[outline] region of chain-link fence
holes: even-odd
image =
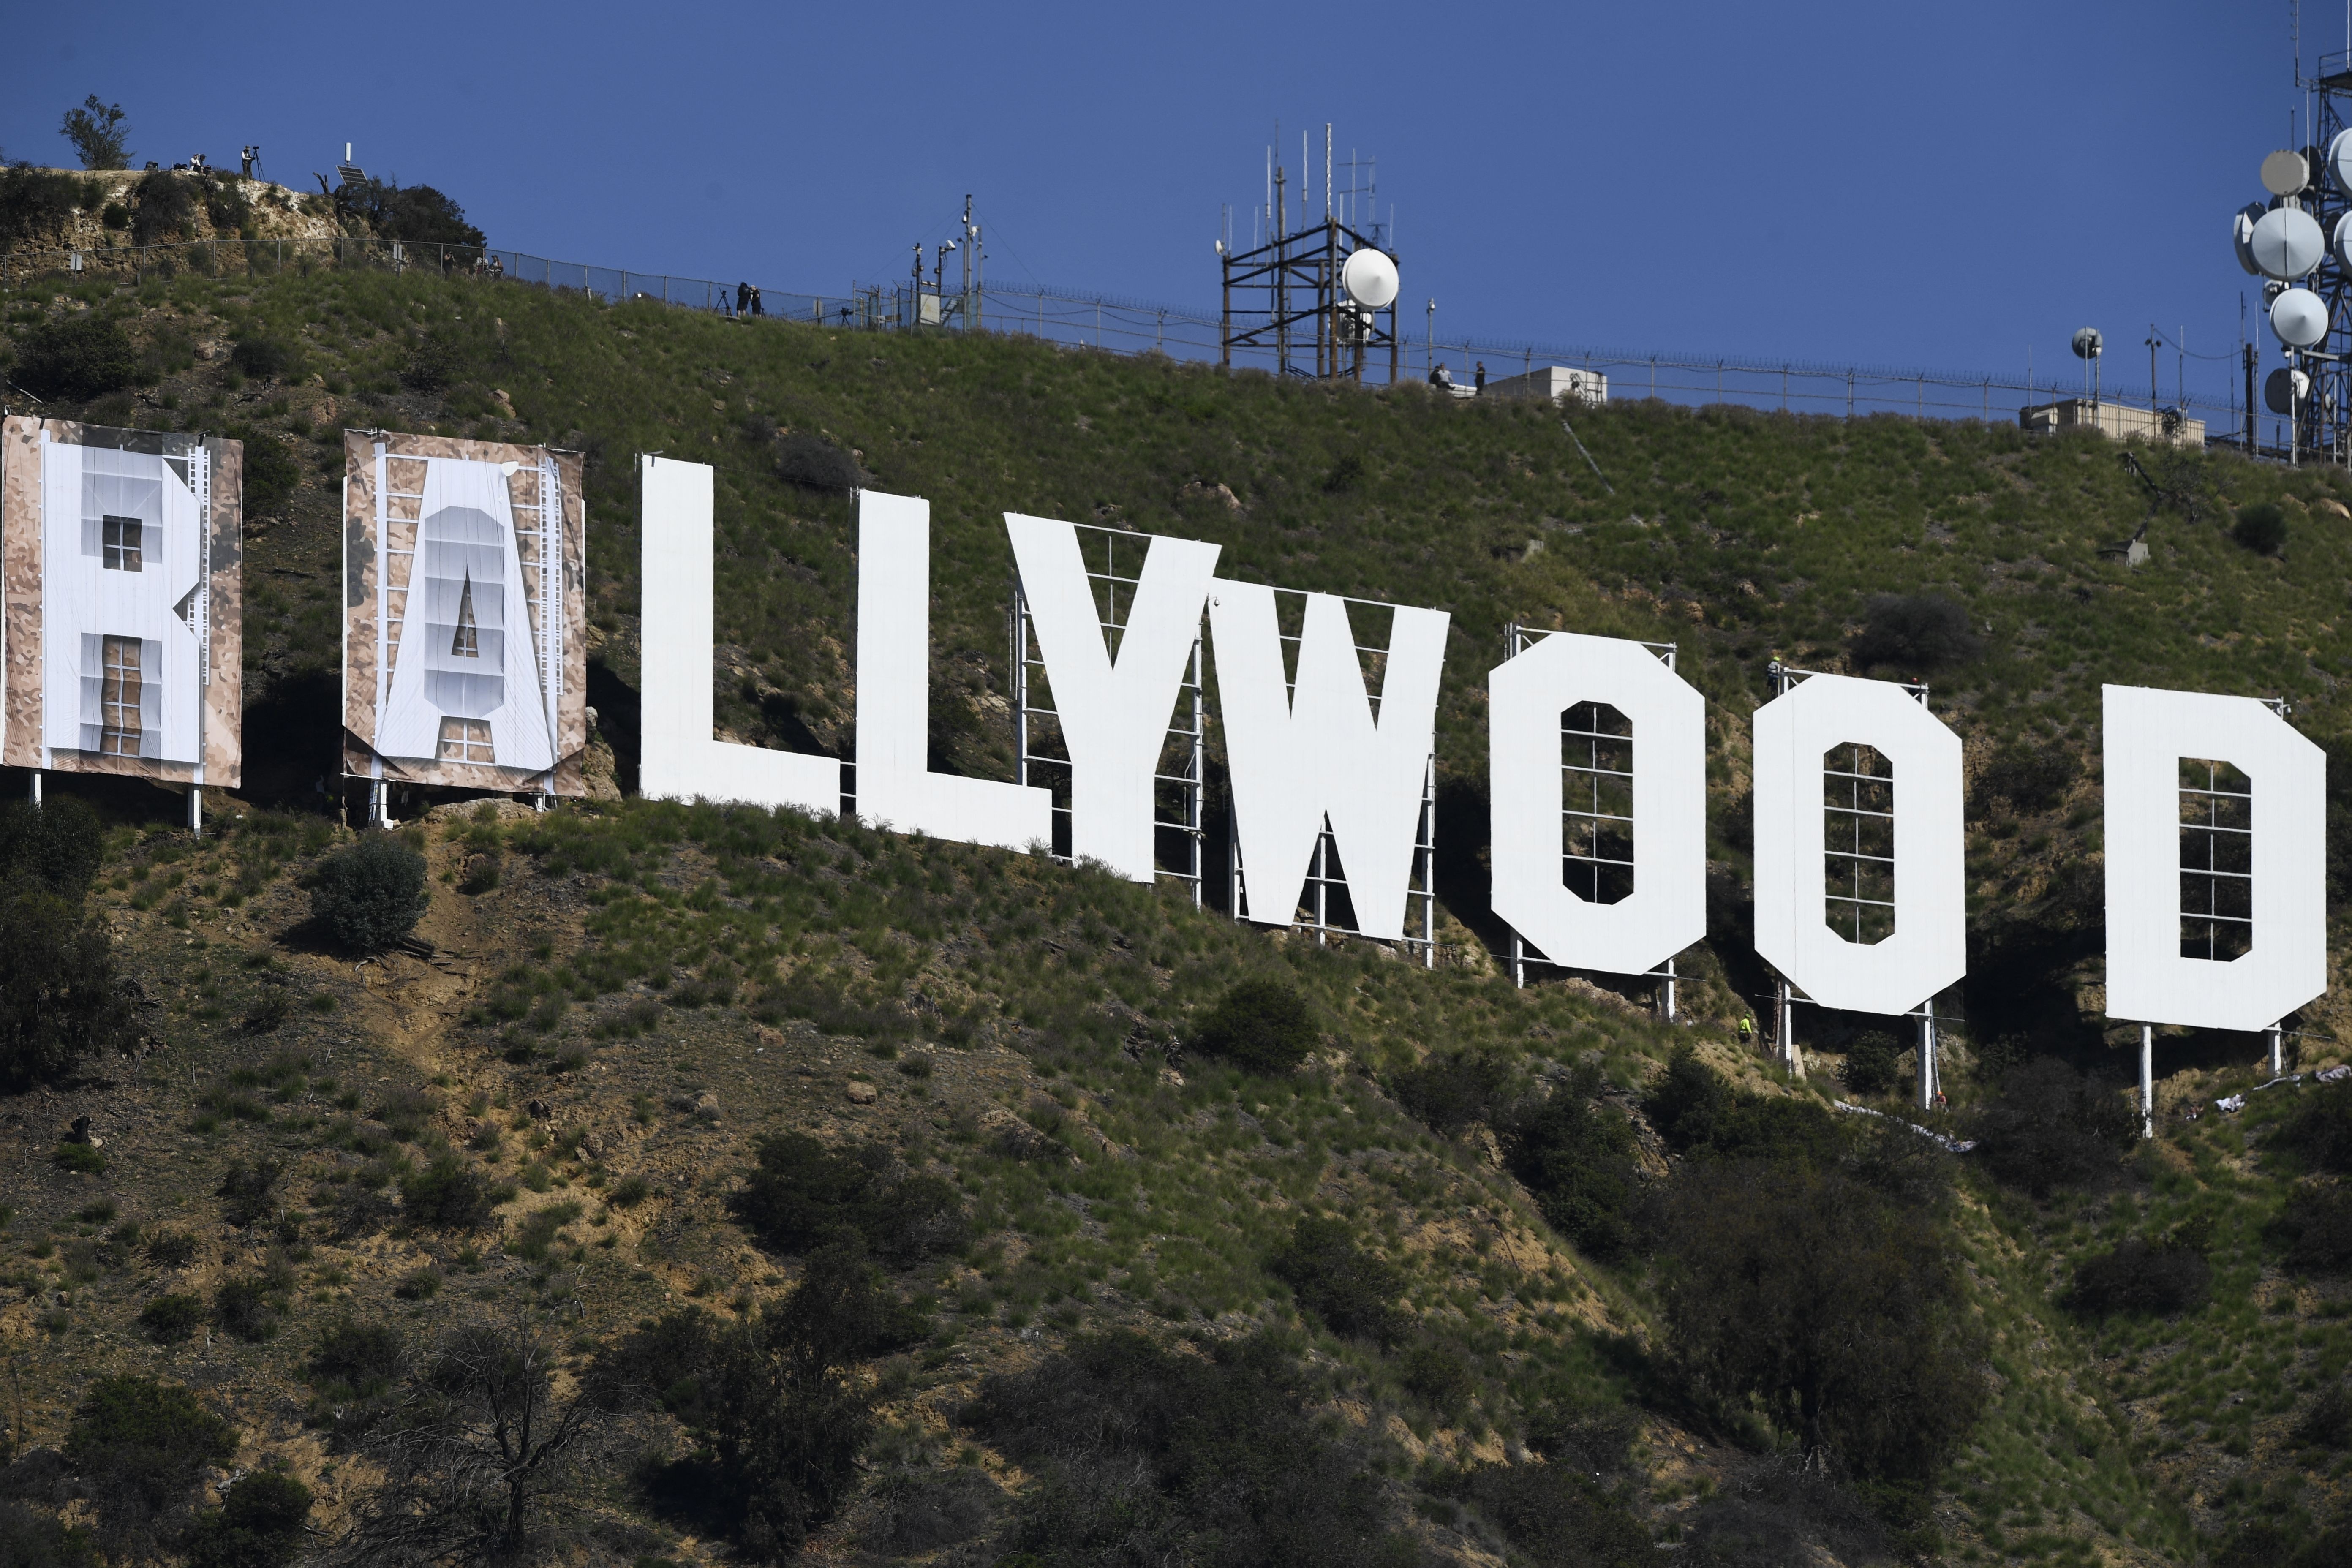
[[[614,303],[639,300],[749,319],[795,321],[858,331],[989,331],[1123,354],[1155,353],[1194,362],[1221,358],[1222,320],[1213,312],[1050,286],[929,289],[907,282],[857,286],[835,297],[557,260],[499,247],[415,244],[369,238],[218,239],[171,245],[0,253],[0,289],[61,275],[144,279],[191,271],[215,276],[264,276],[327,267],[417,271],[572,290]],[[1557,365],[1604,380],[1609,400],[1645,398],[1689,406],[1717,404],[1844,417],[1888,414],[1927,419],[2016,420],[2021,410],[2083,397],[2077,380],[1682,353],[1654,353],[1463,336],[1435,337],[1426,331],[1408,339],[1400,374],[1418,381],[1443,364],[1459,394],[1473,395],[1481,367],[1492,382]],[[2203,421],[2209,444],[2243,445],[2247,418],[2233,378],[2222,394],[2179,392],[2154,410],[2111,395],[2075,420],[2119,435],[2142,427],[2168,438],[2183,420]],[[1236,366],[1271,370],[1271,352],[1234,352]],[[2260,451],[2270,452],[2272,420],[2264,416]]]

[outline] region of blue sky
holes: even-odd
[[[18,10],[0,72],[0,147],[11,159],[67,163],[58,117],[92,90],[127,109],[137,154],[170,163],[258,141],[272,175],[305,185],[351,142],[362,166],[448,191],[499,244],[557,258],[829,293],[903,275],[911,243],[945,237],[967,190],[987,226],[990,275],[1213,308],[1220,204],[1246,226],[1277,119],[1295,165],[1300,129],[1378,158],[1381,201],[1396,205],[1406,300],[1439,300],[1441,329],[1517,340],[2017,373],[2068,370],[2071,331],[2095,322],[2115,345],[2109,375],[2143,387],[2148,324],[2185,329],[2191,350],[2231,349],[2249,286],[2225,235],[2295,104],[2285,0],[2242,3],[1644,4],[1097,6],[106,6],[104,26],[70,5]],[[2345,17],[2305,7],[2305,58],[2346,47]]]

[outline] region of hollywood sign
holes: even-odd
[[[1154,880],[1154,773],[1204,620],[1213,655],[1238,851],[1249,872],[1244,919],[1293,925],[1328,830],[1361,936],[1401,941],[1424,829],[1448,615],[1395,605],[1378,691],[1368,689],[1345,599],[1306,593],[1293,670],[1286,667],[1274,588],[1216,577],[1217,545],[1150,535],[1113,656],[1074,524],[1006,513],[1018,583],[1069,752],[1069,849],[1139,883]],[[2326,991],[2325,754],[2261,700],[2109,686],[2103,701],[2108,1016],[2137,1023],[2264,1030]],[[1565,632],[1541,637],[1488,674],[1493,910],[1552,964],[1622,974],[1648,973],[1706,935],[1704,699],[1644,644]],[[1910,1014],[1966,974],[1963,750],[1959,738],[1901,685],[1822,673],[1793,683],[1753,714],[1756,951],[1815,1005],[1883,1015]],[[930,517],[922,499],[859,492],[855,809],[866,821],[942,839],[1025,850],[1052,839],[1054,795],[1036,785],[940,773],[927,763]],[[837,812],[844,794],[840,762],[714,739],[712,468],[649,457],[642,460],[643,794]],[[1630,891],[1610,902],[1586,898],[1563,880],[1562,714],[1597,703],[1630,721]],[[1859,744],[1891,764],[1891,931],[1855,941],[1824,919],[1831,753]],[[2227,763],[2247,779],[2248,815],[2214,880],[2228,884],[2251,942],[2227,961],[2183,953],[2183,762]]]
[[[1066,752],[1067,808],[1036,784],[943,774],[929,768],[929,515],[924,500],[865,491],[857,497],[856,810],[866,820],[934,837],[1023,850],[1054,840],[1064,808],[1068,853],[1143,883],[1158,875],[1156,789],[1179,699],[1201,701],[1202,649],[1213,649],[1234,813],[1235,912],[1264,925],[1322,924],[1433,952],[1433,732],[1450,616],[1393,605],[1372,690],[1347,599],[1219,578],[1217,545],[1161,536],[1116,535],[1140,564],[1122,577],[1115,653],[1075,524],[1007,513],[1017,578],[1016,721],[1026,735],[1031,639]],[[188,791],[193,826],[204,785],[236,786],[241,763],[241,447],[238,443],[9,416],[0,434],[0,763],[43,772],[113,773]],[[562,795],[584,792],[585,513],[578,457],[543,448],[366,431],[345,433],[342,773],[367,783],[376,822],[394,784]],[[2260,700],[2107,686],[2103,708],[2108,1016],[2146,1024],[2263,1030],[2326,991],[2325,755]],[[1488,675],[1493,909],[1544,962],[1576,970],[1648,974],[1706,935],[1704,700],[1645,644],[1565,632],[1535,635]],[[1904,686],[1821,673],[1791,683],[1753,714],[1756,951],[1812,1004],[1890,1016],[1919,1009],[1966,973],[1962,742]],[[643,459],[643,793],[838,812],[845,781],[839,761],[715,739],[712,469],[655,457]],[[1604,710],[1622,717],[1618,745],[1624,810],[1582,813],[1583,833],[1610,825],[1611,896],[1571,886],[1563,715]],[[1867,747],[1885,805],[1885,842],[1861,855],[1830,844],[1832,756]],[[1832,925],[1825,867],[1870,860],[1892,875],[1871,931]],[[2233,928],[2232,957],[2188,952],[2183,921]],[[2226,764],[2246,782],[2221,792],[2182,788],[2183,762]],[[2226,796],[2242,819],[2192,832],[2186,809]],[[1198,854],[1201,727],[1192,723],[1189,831]],[[1335,888],[1352,918],[1320,918]]]

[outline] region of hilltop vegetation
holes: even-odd
[[[2352,1434],[2343,1090],[2268,1089],[2237,1120],[2178,1111],[2255,1079],[2251,1039],[2167,1037],[2164,1136],[2140,1147],[2098,1005],[2097,697],[2102,680],[2292,697],[2305,731],[2339,746],[2349,492],[2334,475],[2137,448],[2145,481],[2100,437],[1631,405],[1575,416],[1596,476],[1546,408],[1292,384],[998,338],[874,337],[792,322],[738,323],[469,280],[293,268],[277,276],[37,283],[5,300],[10,364],[97,363],[59,411],[117,424],[229,431],[248,443],[248,789],[198,844],[142,789],[51,784],[96,805],[88,854],[19,811],[0,817],[0,868],[24,942],[112,969],[70,1050],[50,993],[20,1003],[5,1110],[10,1406],[0,1542],[34,1561],[491,1551],[620,1564],[785,1556],[810,1542],[853,1561],[1549,1563],[1845,1562],[2249,1562],[2334,1551]],[[720,725],[745,741],[843,751],[851,718],[852,484],[927,496],[934,507],[933,742],[938,764],[1003,777],[1004,510],[1216,540],[1224,574],[1449,609],[1454,618],[1440,724],[1442,967],[1244,930],[1176,889],[796,816],[635,802],[635,451],[705,459],[719,469]],[[567,445],[588,453],[596,800],[548,814],[460,802],[402,830],[431,896],[412,932],[400,852],[362,877],[316,782],[333,755],[340,430],[373,425]],[[1734,1042],[1764,978],[1747,945],[1748,722],[1770,660],[1925,679],[1969,748],[1971,978],[1955,995],[1949,1130],[1983,1140],[1968,1157],[1828,1099],[1899,1109],[1912,1063],[1888,1020],[1806,1016],[1810,1078],[1790,1082]],[[1709,702],[1710,942],[1685,957],[1681,1023],[1585,979],[1509,985],[1484,899],[1484,679],[1509,621],[1669,641]],[[517,1486],[481,1445],[502,1410],[530,1412],[546,1449]],[[2336,1060],[2332,1000],[2300,1019],[2304,1066]]]

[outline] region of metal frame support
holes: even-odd
[[[1936,1101],[1940,1092],[1939,1041],[1932,998],[1924,1005],[1918,1018],[1919,1110],[1937,1110]]]
[[[2143,1140],[2153,1139],[2155,1125],[2154,1108],[2153,1025],[2142,1024],[2140,1034],[2140,1058],[2139,1065]]]

